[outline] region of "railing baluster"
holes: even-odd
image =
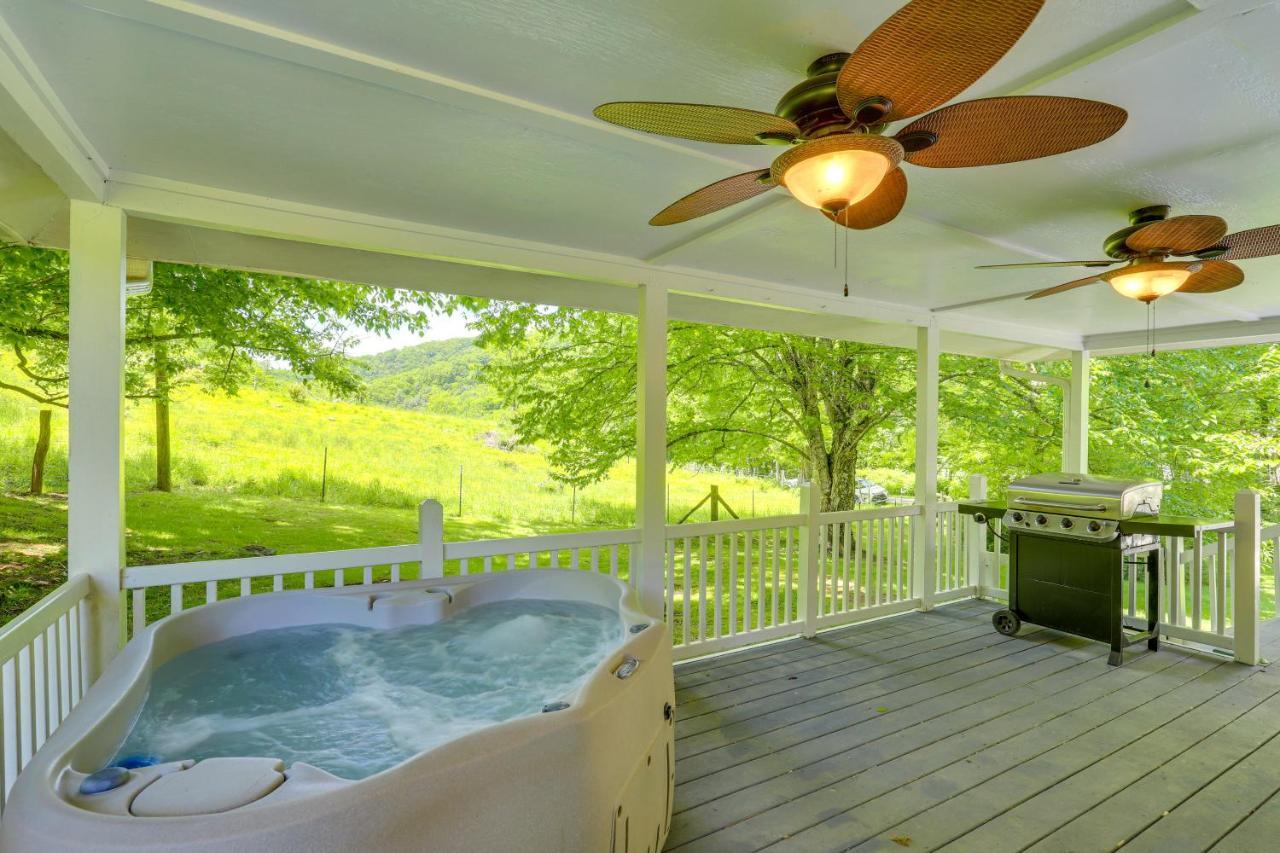
[[[779,544],[780,532],[779,528],[773,527],[771,532],[772,544],[772,580],[771,603],[771,625],[778,626],[779,622],[779,581],[780,577],[779,568]]]
[[[74,701],[72,697],[72,659],[74,652],[70,642],[70,633],[71,613],[64,613],[58,622],[58,630],[60,637],[61,684],[62,708],[62,716],[64,720],[74,705]],[[0,762],[0,782],[2,782],[3,768],[4,763]]]
[[[714,636],[718,639],[722,636],[723,632],[722,562],[721,557],[722,546],[721,542],[722,536],[716,533],[714,540],[714,555],[715,569],[714,573],[715,585],[715,629]]]
[[[401,583],[401,563],[392,563],[390,567],[391,577],[391,583]]]
[[[1192,565],[1190,574],[1192,618],[1192,628],[1200,631],[1202,622],[1202,596],[1203,574],[1203,533],[1197,531],[1193,539],[1193,550]]]
[[[364,566],[362,572],[363,585],[368,585],[373,583],[373,570],[372,566]]]
[[[676,612],[674,594],[674,581],[676,561],[676,542],[664,542],[664,552],[666,568],[665,587],[665,612],[664,616],[674,640],[675,634]],[[682,623],[681,630],[682,639],[686,628]],[[576,568],[576,550],[575,553],[574,568]]]
[[[691,558],[691,543],[689,537],[683,537],[683,549],[684,557],[682,577],[682,611],[683,645],[688,645],[693,638],[692,625],[690,621],[690,573],[692,569]]]
[[[183,608],[183,586],[180,584],[170,584],[170,611],[172,615],[181,612]]]
[[[598,573],[599,569],[599,557],[600,549],[597,545],[590,549],[590,570],[594,573]]]
[[[1226,531],[1222,530],[1217,532],[1217,557],[1215,569],[1213,576],[1214,598],[1212,630],[1216,634],[1225,636],[1226,584],[1226,579],[1230,573],[1230,565],[1227,560]]]
[[[796,556],[795,552],[796,528],[788,526],[786,533],[786,572],[785,605],[786,622],[790,623],[795,620],[793,606],[793,590],[796,578],[795,565]]]
[[[729,546],[729,628],[730,637],[738,634],[738,557],[737,534],[728,534]]]
[[[240,596],[245,597],[252,595],[252,579],[248,577],[244,577],[240,579]]]
[[[609,553],[610,555],[610,573],[612,577],[619,578],[619,551],[617,545],[611,545]],[[635,575],[629,569],[629,577]]]
[[[205,587],[206,603],[216,603],[218,596],[217,581],[207,581]]]
[[[336,569],[334,572],[334,577],[333,579],[335,588],[341,588],[345,587],[345,569]]]
[[[272,587],[273,591],[278,592],[284,590],[284,580],[283,575],[279,574],[273,575],[273,582]]]
[[[131,636],[136,636],[146,625],[145,588],[137,588],[132,591],[133,630]]]
[[[703,534],[699,539],[699,582],[700,586],[699,609],[699,640],[708,640],[708,621],[713,611],[708,605],[707,558],[707,537]],[[710,632],[713,637],[714,632]]]
[[[48,735],[47,681],[46,676],[47,652],[44,646],[43,636],[35,636],[27,647],[30,655],[30,684],[34,727],[33,748],[38,749],[44,742]]]

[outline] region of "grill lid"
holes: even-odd
[[[1103,518],[1126,519],[1138,514],[1155,515],[1159,513],[1163,487],[1162,482],[1131,479],[1101,477],[1058,472],[1031,476],[1011,482],[1008,489],[1011,508],[1045,509]]]

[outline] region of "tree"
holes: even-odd
[[[668,327],[668,459],[673,463],[692,461],[743,462],[772,457],[806,472],[817,486],[823,510],[849,509],[855,505],[857,473],[869,444],[912,415],[914,404],[914,353],[896,348],[673,321]],[[579,487],[601,478],[613,463],[635,452],[636,328],[633,318],[578,310],[472,300],[464,303],[476,313],[481,345],[496,354],[484,373],[514,410],[514,426],[523,442],[546,441],[557,477]]]
[[[434,304],[430,294],[337,282],[212,268],[156,263],[151,293],[129,298],[126,314],[126,397],[153,400],[156,419],[157,489],[171,489],[170,408],[178,387],[196,381],[212,389],[234,394],[262,359],[286,366],[304,380],[338,395],[358,394],[364,381],[346,355],[356,330],[386,334],[398,329],[425,330],[429,317],[421,310]],[[22,381],[0,386],[48,405],[66,406],[69,303],[68,256],[63,252],[11,244],[0,249],[0,344],[12,354]]]
[[[1280,515],[1280,497],[1274,484],[1280,460],[1280,427],[1276,422],[1280,392],[1280,349],[1273,345],[1255,345],[1095,359],[1091,377],[1090,468],[1094,474],[1157,479],[1166,483],[1165,504],[1171,512],[1219,518],[1230,514],[1234,492],[1244,487],[1261,491],[1265,515]],[[986,473],[996,495],[1010,479],[1034,472],[1055,470],[1060,466],[1061,394],[1054,388],[1000,376],[995,361],[949,357],[954,368],[964,370],[966,382],[949,384],[942,392],[941,456],[954,471]],[[1037,368],[1065,375],[1065,365],[1053,364]]]

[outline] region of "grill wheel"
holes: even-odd
[[[1002,609],[993,614],[992,619],[993,625],[998,633],[1007,636],[1013,636],[1017,634],[1021,626],[1021,622],[1017,615],[1008,609]]]

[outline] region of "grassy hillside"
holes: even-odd
[[[357,359],[368,382],[367,400],[381,405],[462,416],[481,416],[499,411],[502,403],[491,388],[480,379],[479,373],[490,358],[489,354],[475,345],[472,338],[457,338],[448,340],[428,342]]]

